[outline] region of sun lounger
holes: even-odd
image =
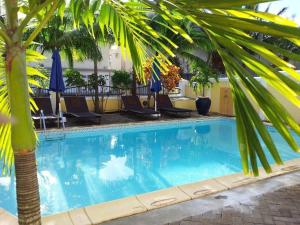
[[[147,109],[143,108],[139,99],[138,96],[122,96],[122,101],[124,105],[124,111],[130,113],[140,116],[152,116],[159,117],[160,115],[160,113],[152,109]]]
[[[79,96],[65,96],[64,98],[66,109],[66,115],[69,116],[79,119],[96,119],[100,124],[101,116],[101,115],[96,113],[90,112],[89,111],[85,97]]]
[[[160,93],[157,97],[158,108],[160,112],[165,113],[176,115],[186,115],[190,116],[192,111],[192,110],[187,109],[179,108],[174,107],[168,95],[160,95]]]
[[[33,113],[31,117],[35,120],[40,120],[40,125],[42,128],[42,121],[43,117],[45,120],[58,120],[59,122],[59,116],[55,115],[53,111],[51,102],[50,97],[34,97],[33,99],[39,109],[38,111]]]

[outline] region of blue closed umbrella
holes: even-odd
[[[59,52],[60,51],[56,49],[53,51],[52,60],[52,64],[50,80],[49,90],[56,92],[56,113],[58,113],[59,109],[59,94],[60,92],[64,92],[65,88],[62,71],[61,58]]]
[[[161,90],[161,86],[160,75],[161,73],[159,68],[158,67],[159,64],[157,60],[155,58],[155,61],[153,63],[153,72],[151,82],[151,90],[152,92],[156,92],[156,93],[160,91]]]
[[[157,111],[157,93],[162,89],[161,84],[160,75],[161,73],[159,67],[158,68],[159,63],[156,58],[153,63],[153,72],[151,82],[151,91],[154,92],[155,92],[155,111]]]

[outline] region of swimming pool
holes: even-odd
[[[84,129],[66,132],[65,138],[60,140],[45,140],[44,136],[40,133],[40,143],[37,154],[38,163],[42,214],[47,215],[134,195],[153,191],[170,187],[234,173],[242,171],[236,136],[235,119],[211,119],[199,121],[193,120],[176,122],[158,123],[160,122],[144,125],[133,125],[120,127],[89,129]],[[5,209],[16,215],[16,206],[14,182],[14,178],[0,177],[0,207]],[[269,131],[274,139],[283,159],[287,160],[295,158],[300,158],[299,154],[293,152],[274,129],[269,127]],[[54,133],[49,135],[54,137],[58,134]],[[297,140],[300,144],[300,139],[296,136]]]

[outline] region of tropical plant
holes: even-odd
[[[93,33],[89,32],[85,25],[81,25],[77,32],[76,33],[76,38],[74,38],[74,40],[73,44],[75,45],[76,51],[80,53],[79,54],[80,59],[84,60],[85,59],[89,59],[93,61],[93,70],[94,78],[98,77],[98,62],[102,60],[102,55],[100,47],[100,45],[104,43],[109,44],[113,41],[113,37],[112,36],[107,29],[103,30],[100,29],[99,26],[93,25]],[[100,104],[99,95],[99,87],[98,85],[94,85],[93,87],[95,95],[94,96],[95,100],[94,101],[94,108],[96,113],[100,113],[100,109],[99,102]]]
[[[85,86],[86,84],[85,80],[84,80],[82,75],[78,70],[72,69],[66,69],[64,72],[64,76],[66,79],[66,86],[71,87],[71,86],[80,87]]]
[[[34,68],[38,70],[39,71],[41,71],[39,72],[45,76],[40,76],[39,74],[37,75],[33,75],[32,78],[33,79],[39,84],[37,86],[43,89],[47,89],[49,88],[50,76],[50,71],[48,69],[41,65],[39,65]]]
[[[114,73],[111,78],[114,87],[115,87],[123,89],[128,89],[130,86],[132,82],[131,76],[128,72],[121,70],[117,71],[114,71]]]
[[[197,96],[199,91],[202,91],[202,97],[206,96],[205,95],[205,89],[206,87],[209,88],[216,82],[218,82],[218,73],[213,69],[209,67],[209,65],[204,66],[196,63],[192,64],[192,69],[193,75],[190,80],[190,86],[192,86]]]
[[[180,67],[177,67],[176,65],[170,64],[172,65],[167,65],[167,71],[163,72],[161,76],[161,80],[164,87],[169,91],[174,90],[172,89],[176,88],[176,87],[180,80],[181,79],[180,74]]]
[[[300,30],[297,24],[279,16],[264,12],[259,12],[240,7],[246,4],[255,4],[272,0],[233,0],[229,1],[219,0],[167,0],[155,1],[147,0],[127,1],[117,0],[95,1],[76,0],[66,1],[60,0],[31,1],[5,0],[4,4],[6,14],[4,20],[0,22],[0,36],[5,45],[6,56],[3,60],[6,75],[2,76],[0,90],[2,94],[1,111],[12,115],[16,121],[11,125],[1,127],[1,157],[14,155],[19,224],[41,224],[35,152],[36,144],[36,137],[32,124],[31,118],[26,59],[26,51],[36,37],[47,24],[57,10],[59,15],[63,15],[65,7],[69,8],[76,28],[83,23],[92,34],[94,25],[98,24],[101,30],[109,28],[114,35],[116,44],[120,46],[123,53],[129,54],[133,62],[135,72],[142,80],[144,76],[143,69],[143,62],[157,52],[162,59],[169,63],[168,56],[175,56],[172,49],[178,47],[173,41],[153,29],[148,23],[150,14],[159,14],[167,23],[160,24],[192,42],[191,37],[175,22],[181,19],[187,19],[202,29],[212,43],[214,48],[222,58],[232,89],[235,107],[239,145],[244,172],[258,174],[258,159],[267,173],[272,171],[262,146],[263,141],[276,163],[281,164],[282,160],[278,151],[267,129],[255,109],[253,102],[257,103],[275,128],[294,151],[299,152],[299,147],[291,133],[300,134],[300,127],[294,119],[275,97],[270,94],[267,89],[252,76],[253,72],[261,77],[269,85],[274,88],[288,101],[297,106],[300,106],[300,100],[298,96],[300,92],[299,75],[290,64],[281,59],[278,54],[300,62],[300,56],[277,46],[252,38],[248,33],[254,31],[286,39],[300,46]],[[29,24],[35,27],[34,31],[25,39],[23,35]],[[251,50],[265,60],[259,60],[246,50]],[[277,71],[277,67],[286,72],[290,77],[284,75]],[[166,46],[164,40],[168,42],[172,47]],[[268,65],[271,61],[275,68]],[[5,163],[12,162],[12,157]],[[93,13],[99,15],[94,18]]]
[[[255,39],[260,40],[267,43],[274,45],[283,49],[288,50],[294,53],[299,54],[300,50],[300,47],[291,41],[287,39],[270,35],[257,32],[251,32],[250,35]],[[280,16],[284,14],[288,9],[288,7],[283,7],[275,14],[279,16]],[[258,5],[254,5],[246,7],[246,8],[256,10],[254,11],[259,11],[259,5],[257,4]],[[272,4],[270,3],[266,9],[264,11],[265,13],[269,13],[270,9]],[[280,54],[278,55],[286,61],[289,61],[289,58],[286,56]],[[262,17],[260,20],[264,20]]]
[[[70,13],[66,13],[63,15],[59,15],[59,13],[55,13],[49,21],[46,26],[42,28],[33,41],[33,45],[32,43],[29,47],[39,51],[43,54],[47,52],[51,54],[56,48],[60,51],[67,60],[70,68],[73,68],[74,60],[74,51],[73,53],[74,46],[73,42],[75,41],[74,39],[78,38],[78,32],[76,29],[72,29],[73,24],[72,19]],[[30,26],[24,34],[25,41],[35,30],[36,26]]]
[[[93,73],[94,74],[89,75],[88,80],[88,86],[92,88],[94,90],[95,94],[94,105],[96,114],[100,112],[100,109],[96,107],[98,106],[99,108],[99,94],[96,93],[97,92],[99,93],[99,86],[102,86],[101,97],[101,109],[103,113],[104,111],[104,91],[104,87],[106,83],[104,76]],[[98,101],[97,99],[98,97]]]
[[[206,54],[207,59],[210,60],[214,51],[214,47],[207,34],[198,26],[194,23],[187,19],[180,20],[175,22],[181,27],[182,31],[183,30],[190,36],[193,42],[191,42],[179,35],[174,34],[171,30],[167,28],[167,22],[163,19],[161,15],[154,15],[151,20],[151,26],[156,30],[172,41],[177,47],[173,51],[177,56],[169,58],[172,64],[176,65],[176,66],[180,67],[179,57],[185,59],[190,63],[196,63],[205,65],[206,61],[203,59]],[[165,40],[165,44],[170,47],[173,45]],[[183,71],[181,69],[180,74],[182,75]],[[162,23],[165,26],[161,26]]]
[[[105,80],[104,76],[95,74],[92,74],[88,76],[88,85],[93,87],[96,86],[104,86],[106,84],[106,80]]]

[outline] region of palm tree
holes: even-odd
[[[58,13],[54,14],[50,21],[47,24],[47,26],[43,27],[40,32],[35,38],[30,46],[31,49],[39,50],[43,55],[46,51],[52,53],[56,49],[60,50],[66,58],[69,64],[69,68],[73,68],[74,60],[73,53],[74,45],[73,43],[76,36],[77,30],[72,28],[73,24],[72,23],[72,18],[69,13],[66,12],[62,18]],[[25,40],[35,31],[35,27],[30,26],[23,35]]]
[[[77,31],[73,38],[74,42],[73,43],[75,51],[79,53],[80,59],[88,59],[92,60],[94,65],[94,69],[91,80],[93,80],[92,85],[95,93],[94,106],[95,112],[98,113],[100,112],[99,85],[102,81],[101,77],[98,76],[98,62],[102,60],[102,55],[100,45],[113,43],[114,39],[113,35],[111,33],[109,29],[102,30],[94,23],[93,32],[92,34],[83,24]],[[103,102],[103,92],[102,90],[102,104]],[[102,105],[102,111],[103,109],[103,103]]]
[[[175,56],[185,59],[191,63],[196,64],[208,70],[212,57],[214,51],[214,47],[207,34],[198,26],[193,23],[188,19],[180,20],[176,21],[179,26],[190,36],[193,41],[194,42],[190,42],[182,36],[175,34],[170,29],[166,28],[167,22],[163,19],[161,15],[156,15],[151,18],[150,25],[157,31],[162,34],[174,43],[170,43],[167,41],[163,42],[169,47],[172,47],[172,44],[177,46],[179,46],[172,51],[177,55]],[[207,54],[206,60],[200,55],[196,53],[200,53],[199,52]],[[179,60],[170,58],[172,62]]]
[[[300,102],[297,96],[300,92],[300,87],[295,81],[299,81],[299,76],[290,65],[275,54],[279,53],[300,62],[300,56],[276,46],[253,39],[247,32],[255,31],[287,39],[300,46],[300,30],[295,23],[277,16],[250,10],[244,11],[238,7],[245,4],[258,4],[269,0],[233,0],[229,1],[213,0],[200,0],[196,1],[184,0],[153,1],[149,0],[127,1],[118,0],[99,1],[72,0],[66,5],[70,8],[74,21],[74,25],[78,27],[81,22],[92,32],[94,24],[98,24],[101,30],[110,28],[115,36],[115,40],[122,50],[131,56],[136,74],[143,79],[143,62],[155,51],[159,53],[160,57],[168,61],[168,56],[174,56],[173,50],[164,44],[163,40],[171,41],[151,28],[147,23],[149,15],[154,13],[162,15],[167,24],[169,29],[192,42],[190,36],[175,23],[178,18],[188,19],[204,31],[223,60],[232,89],[237,120],[238,137],[244,172],[248,174],[251,170],[258,175],[257,156],[267,173],[271,171],[270,165],[266,158],[259,139],[261,138],[277,163],[282,163],[281,158],[265,126],[262,122],[245,92],[250,94],[251,98],[258,104],[281,135],[296,152],[299,148],[288,127],[300,135],[300,127],[293,118],[279,102],[258,82],[252,76],[252,71],[260,76],[292,103],[299,106]],[[14,123],[1,129],[1,155],[6,162],[12,162],[12,155],[14,155],[19,224],[41,224],[35,152],[36,146],[36,136],[32,125],[30,107],[30,99],[28,85],[26,51],[36,37],[47,24],[56,11],[62,15],[66,6],[64,0],[27,1],[5,0],[6,17],[0,23],[0,38],[5,44],[5,76],[1,80],[1,110],[11,114],[14,118]],[[23,35],[31,21],[35,26],[35,30],[24,40]],[[276,67],[285,71],[296,80],[283,75],[265,62],[272,62]],[[265,60],[261,61],[249,54],[246,48],[262,56]],[[159,47],[151,46],[151,42],[159,43]],[[99,15],[95,22],[94,11]],[[18,14],[22,10],[24,17]],[[262,17],[264,21],[257,20]]]

